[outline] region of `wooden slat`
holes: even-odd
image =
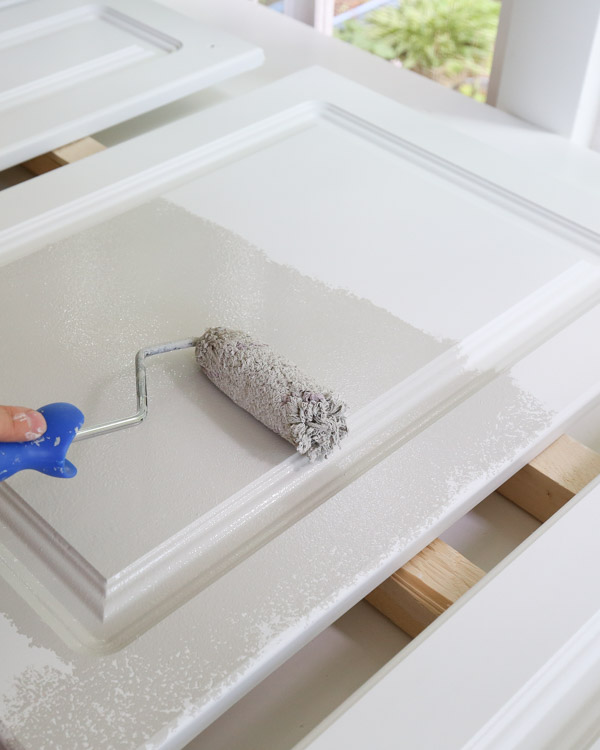
[[[367,601],[413,638],[417,635],[455,602],[484,575],[483,571],[451,547],[438,539],[423,550],[366,597]],[[600,455],[565,434],[498,489],[500,493],[542,522],[546,520],[600,473]]]
[[[528,512],[540,521],[544,522],[593,479],[600,474],[600,455],[565,434],[499,488],[498,492]]]
[[[21,165],[37,176],[104,150],[106,148],[99,142],[91,137],[87,137],[62,146],[52,151],[25,162]]]
[[[365,598],[375,607],[405,632],[414,637],[422,631],[484,576],[485,572],[440,539],[436,539]]]

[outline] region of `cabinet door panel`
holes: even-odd
[[[249,44],[185,18],[157,4],[135,0],[114,0],[100,5],[76,0],[18,0],[0,9],[0,167],[1,170],[167,103],[261,64],[263,58],[261,50]]]
[[[597,395],[599,362],[589,347],[599,314],[598,236],[568,207],[557,213],[558,188],[521,172],[493,152],[332,74],[316,68],[104,152],[88,164],[75,164],[0,195],[4,265],[0,272],[0,337],[12,359],[0,375],[3,399],[36,405],[55,400],[73,401],[93,424],[133,411],[133,355],[142,346],[199,335],[210,325],[247,329],[342,395],[350,404],[350,434],[337,454],[314,465],[226,398],[199,374],[189,350],[165,356],[148,365],[150,416],[140,427],[74,444],[69,455],[80,471],[74,480],[59,482],[25,472],[0,485],[4,579],[15,591],[6,595],[6,648],[26,637],[41,650],[36,720],[23,725],[16,710],[27,659],[19,657],[3,722],[27,748],[61,735],[48,717],[67,709],[61,702],[75,683],[82,708],[98,701],[110,711],[126,712],[114,696],[98,697],[105,679],[121,680],[127,670],[138,686],[129,708],[143,739],[158,735],[157,746],[176,747],[262,675],[464,512]],[[127,747],[127,731],[96,714],[92,726]],[[140,711],[146,699],[177,713],[171,741],[165,728],[174,718]],[[566,359],[586,370],[576,381],[569,379]],[[28,304],[16,328],[10,313],[25,298]],[[40,688],[49,679],[61,686],[50,695]]]

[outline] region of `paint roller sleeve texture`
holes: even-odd
[[[202,370],[213,383],[236,403],[273,431],[291,443],[311,460],[328,456],[347,433],[346,405],[339,397],[321,388],[294,365],[283,358],[267,345],[257,341],[244,332],[221,327],[209,328],[198,340],[196,346],[196,359]]]

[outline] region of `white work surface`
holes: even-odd
[[[182,101],[99,135],[99,140],[110,145],[192,112],[211,106],[220,100],[230,99],[313,63],[318,63],[408,105],[434,114],[438,121],[465,132],[500,150],[517,157],[539,175],[552,174],[571,183],[573,199],[564,209],[584,219],[587,214],[593,222],[600,181],[600,159],[596,156],[571,147],[556,137],[544,134],[505,115],[449,92],[426,80],[392,67],[340,42],[318,37],[314,32],[259,6],[240,0],[219,0],[219,2],[173,2],[165,3],[183,12],[235,34],[264,48],[267,60],[264,68]],[[306,627],[301,636],[281,630],[281,637],[294,644],[287,654],[308,640],[344,610],[376,581],[366,578],[350,599],[342,596],[320,617],[317,606],[306,620]],[[209,713],[197,718],[191,704],[186,714],[155,742],[162,747],[179,747],[185,737],[189,738],[211,718]],[[261,667],[242,679],[225,700],[215,702],[214,716],[282,660],[281,647],[264,656]],[[382,464],[361,481],[366,497],[378,488],[383,492],[394,480],[389,467]],[[571,403],[567,415],[556,415],[539,434],[540,445],[530,445],[531,452],[552,438],[554,428],[577,415]],[[559,409],[564,396],[560,378],[547,384],[547,403],[555,403]],[[159,673],[154,681],[183,679],[181,671],[172,663],[163,678]],[[578,390],[584,391],[588,386],[584,372],[579,374]],[[68,664],[49,661],[49,667],[57,667],[59,673],[68,670]],[[182,655],[182,669],[194,663],[189,653]],[[201,736],[192,747],[199,748],[216,746],[204,744]],[[260,569],[260,552],[254,559],[256,570]],[[356,524],[364,524],[367,519],[356,515]],[[477,491],[483,496],[487,487],[484,482]],[[158,711],[175,709],[165,706],[152,707]],[[552,365],[552,351],[547,351],[548,365]],[[332,544],[333,538],[328,540],[325,533],[322,544]],[[577,353],[575,330],[571,339]],[[519,372],[526,381],[527,367]],[[135,722],[138,708],[129,715]],[[169,684],[163,686],[165,697],[169,692]],[[22,605],[15,604],[15,611],[19,611]],[[404,552],[410,553],[409,544]]]

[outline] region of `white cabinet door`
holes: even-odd
[[[10,666],[0,685],[0,717],[4,743],[21,747],[180,747],[255,683],[511,474],[599,395],[600,356],[592,346],[600,319],[597,227],[574,191],[522,171],[503,156],[333,74],[314,68],[0,194],[0,342],[11,358],[0,374],[2,401],[37,405],[58,400],[73,401],[93,424],[133,410],[133,354],[142,346],[194,336],[217,324],[246,329],[344,396],[351,406],[350,433],[338,454],[313,465],[202,379],[188,350],[149,364],[150,417],[142,427],[74,444],[68,456],[80,469],[76,479],[61,481],[22,472],[0,486],[2,661]]]
[[[395,750],[400,726],[405,747],[477,750],[532,750],[589,748],[600,733],[598,698],[600,691],[600,587],[581,572],[598,569],[597,531],[600,514],[600,480],[595,481],[532,535],[473,590],[434,623],[423,643],[415,642],[399,654],[340,708],[297,747],[313,750],[360,750],[370,746],[382,750]]]
[[[18,0],[0,8],[0,169],[4,169],[34,156],[135,116],[261,64],[263,57],[260,49],[239,39],[191,20],[148,0],[112,0],[101,4],[87,3],[82,0]]]

